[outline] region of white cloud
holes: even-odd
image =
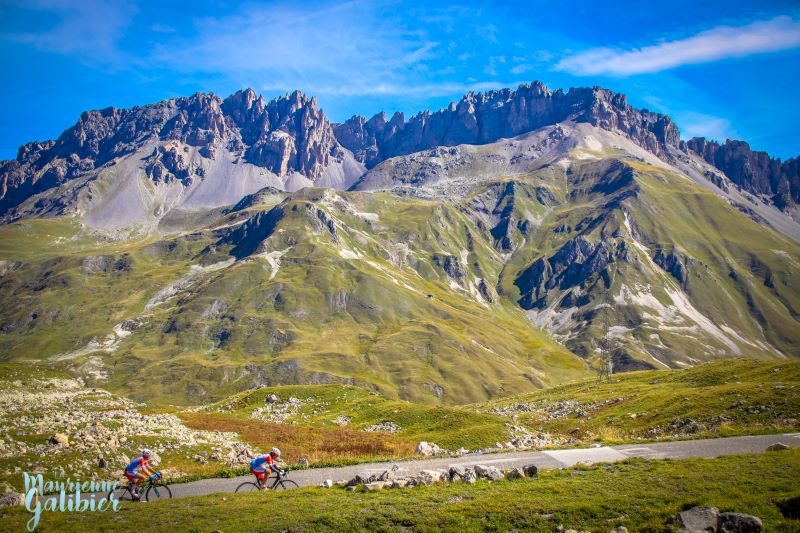
[[[389,95],[389,96],[398,95],[409,97],[435,97],[461,95],[470,91],[485,91],[517,86],[526,82],[476,81],[470,77],[467,83],[446,82],[418,84],[391,83],[336,85],[317,85],[313,84],[304,87],[304,91],[310,94],[338,96]],[[290,91],[296,89],[296,86],[284,84],[267,84],[260,87],[261,91]]]
[[[180,72],[222,74],[243,84],[264,80],[260,86],[296,88],[311,92],[314,86],[328,87],[341,93],[361,94],[372,88],[379,94],[384,94],[382,87],[401,85],[430,68],[429,64],[447,47],[430,38],[424,29],[406,27],[403,21],[368,2],[354,1],[325,7],[254,4],[222,17],[207,17],[193,21],[196,31],[192,34],[175,36],[158,44],[152,55],[155,64]]]
[[[594,48],[562,59],[554,68],[577,75],[603,75],[622,76],[661,71],[684,65],[711,62],[727,58],[742,57],[754,54],[784,50],[800,46],[800,22],[782,16],[770,20],[754,22],[743,27],[719,26],[684,39],[666,42],[630,50],[606,48]]]
[[[3,33],[2,38],[26,44],[47,52],[76,56],[85,61],[109,64],[123,62],[124,55],[119,48],[118,43],[134,14],[138,11],[136,6],[129,2],[109,0],[84,0],[77,2],[66,0],[35,0],[23,4],[23,8],[43,14],[42,20],[54,19],[53,24],[42,31],[20,31]]]
[[[711,115],[694,112],[678,112],[673,115],[681,131],[681,137],[685,139],[693,137],[704,137],[721,141],[728,139],[737,137],[736,133],[732,130],[731,125],[729,120],[724,118]]]
[[[484,73],[485,73],[491,76],[496,76],[499,66],[506,63],[506,56],[490,56],[488,64],[484,68]]]
[[[510,71],[513,74],[518,75],[532,70],[536,67],[528,63],[521,63],[511,68]]]

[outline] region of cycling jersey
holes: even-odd
[[[126,474],[130,474],[135,476],[138,472],[139,468],[143,467],[147,467],[149,464],[146,458],[140,456],[135,459],[129,463],[126,467],[125,472]]]
[[[274,458],[270,454],[266,454],[257,457],[251,461],[250,465],[251,471],[258,472],[266,472],[268,468],[273,471],[278,471]]]

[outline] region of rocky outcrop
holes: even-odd
[[[219,240],[216,245],[232,245],[231,253],[235,258],[240,259],[261,251],[264,242],[274,231],[277,225],[284,217],[284,205],[279,205],[267,211],[261,211],[250,218],[230,233]]]
[[[772,158],[765,152],[753,151],[745,141],[729,140],[722,144],[702,138],[693,138],[682,144],[684,150],[692,152],[724,173],[729,179],[743,190],[758,196],[764,197],[780,209],[786,209],[800,203],[800,158],[789,159],[783,162],[778,158]]]
[[[513,283],[519,288],[521,296],[519,303],[524,309],[543,308],[548,305],[548,292],[554,289],[565,290],[575,287],[581,287],[596,275],[607,277],[606,270],[608,265],[618,260],[625,260],[629,251],[624,240],[617,241],[611,240],[593,243],[581,236],[566,242],[555,254],[548,258],[541,257],[523,271]],[[562,306],[579,306],[589,302],[571,301],[571,293],[566,296],[567,302],[562,302]],[[606,279],[606,285],[610,285],[610,280]]]
[[[317,106],[316,98],[308,99],[303,93],[296,91],[284,97],[267,102],[249,89],[232,94],[222,103],[222,109],[240,130],[241,143],[234,141],[235,147],[243,150],[245,159],[255,165],[265,167],[281,177],[292,171],[317,179],[332,160],[342,161],[344,153],[334,137],[333,131],[325,115]]]
[[[674,277],[681,285],[685,287],[688,277],[688,266],[692,260],[682,255],[673,250],[667,253],[661,246],[656,246],[656,253],[653,259],[654,263]]]
[[[530,218],[526,215],[525,202],[532,202],[548,208],[558,203],[551,191],[547,187],[541,186],[533,187],[523,182],[512,180],[490,184],[482,193],[474,195],[469,201],[469,208],[475,215],[477,227],[488,231],[493,239],[496,248],[504,252],[513,251],[535,228]]]
[[[407,154],[440,146],[455,146],[461,144],[485,144],[526,133],[548,125],[569,120],[589,123],[604,129],[623,132],[641,146],[660,157],[668,158],[668,147],[677,147],[680,140],[677,128],[667,116],[633,108],[628,104],[625,96],[599,87],[551,91],[538,81],[528,85],[521,85],[517,90],[505,89],[480,93],[468,93],[457,103],[452,103],[445,109],[432,113],[427,111],[417,114],[406,122],[403,113],[395,113],[389,121],[383,112],[368,120],[357,115],[334,128],[337,140],[369,168],[390,157]]]
[[[202,167],[190,167],[185,151],[174,145],[157,146],[146,161],[144,169],[146,173],[154,183],[168,183],[176,180],[186,185],[190,184],[195,174],[202,176],[203,172]]]

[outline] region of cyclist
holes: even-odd
[[[126,467],[124,472],[125,476],[131,483],[131,492],[133,499],[138,501],[140,498],[140,484],[149,478],[153,480],[158,477],[158,473],[152,470],[149,463],[154,453],[149,449],[143,449],[140,456],[132,460]]]
[[[271,452],[268,454],[261,455],[252,460],[250,464],[250,472],[256,476],[260,487],[264,488],[270,471],[272,471],[280,475],[284,475],[285,471],[281,469],[277,466],[276,461],[281,455],[281,451],[277,448],[272,448]]]

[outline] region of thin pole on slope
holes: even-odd
[[[598,372],[597,383],[599,384],[604,381],[610,382],[613,370],[611,356],[611,342],[609,330],[609,317],[612,307],[612,299],[610,295],[613,289],[614,275],[614,271],[609,268],[609,274],[611,281],[605,296],[605,302],[602,323],[602,337],[599,343],[600,353],[600,367]]]
[[[607,306],[604,310],[602,323],[603,335],[600,341],[600,366],[597,381],[598,384],[604,381],[610,381],[611,366],[610,355],[610,349],[609,326],[608,314],[610,309],[610,304],[607,304]]]

